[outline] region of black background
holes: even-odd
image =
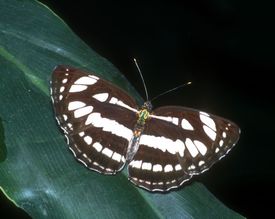
[[[68,24],[76,34],[86,42],[91,48],[114,64],[129,80],[139,93],[144,96],[144,89],[132,59],[137,58],[142,69],[150,97],[183,83],[193,81],[192,85],[161,97],[152,103],[156,107],[163,105],[181,105],[196,108],[228,118],[236,122],[242,129],[240,141],[228,156],[208,171],[194,180],[201,182],[220,200],[227,206],[249,218],[267,217],[271,212],[274,204],[275,184],[275,145],[274,141],[275,131],[274,82],[273,78],[274,70],[274,53],[275,49],[274,18],[272,5],[264,1],[213,0],[209,1],[117,1],[95,0],[90,1],[42,0],[48,6]],[[14,207],[2,202],[2,208],[11,215],[15,214]],[[24,214],[19,213],[23,218]]]

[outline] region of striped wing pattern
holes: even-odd
[[[57,66],[52,75],[51,88],[51,95],[57,121],[64,132],[68,144],[75,157],[89,169],[105,174],[114,174],[123,169],[124,165],[128,164],[129,180],[136,185],[150,191],[168,191],[173,188],[177,188],[194,175],[202,173],[227,154],[238,141],[240,130],[236,124],[223,118],[193,109],[177,106],[167,106],[158,108],[152,112],[143,124],[138,107],[134,99],[119,88],[107,81],[78,69],[66,66]],[[133,156],[128,156],[130,151],[134,151]]]
[[[117,87],[102,79],[71,67],[59,66],[54,71],[52,77],[51,94],[57,121],[64,132],[70,149],[76,158],[86,166],[91,169],[104,174],[113,174],[122,169],[125,163],[127,148],[132,135],[136,119],[135,113],[137,106],[134,100],[123,91]],[[120,118],[118,123],[116,118]]]
[[[232,148],[238,140],[240,131],[237,125],[230,121],[223,118],[188,108],[176,106],[164,106],[156,109],[151,117],[147,122],[144,130],[140,138],[140,142],[139,149],[128,166],[129,177],[132,182],[146,189],[153,191],[167,191],[173,188],[177,188],[194,175],[200,174],[208,169],[217,161],[226,155]]]

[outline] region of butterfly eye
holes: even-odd
[[[139,108],[135,100],[122,90],[109,82],[98,77],[75,68],[63,66],[58,66],[53,72],[51,84],[51,95],[57,121],[63,131],[70,149],[77,160],[91,170],[104,174],[115,174],[127,166],[130,181],[140,187],[152,191],[167,191],[180,186],[195,175],[202,173],[227,154],[239,140],[240,129],[236,124],[226,119],[194,109],[178,106],[166,106],[158,108],[151,113],[152,106],[148,100]]]

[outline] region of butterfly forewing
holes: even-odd
[[[95,76],[71,67],[59,66],[53,71],[52,82],[52,88],[51,93],[57,121],[63,130],[67,139],[70,149],[79,161],[89,168],[102,173],[109,174],[114,174],[124,166],[127,149],[130,140],[132,136],[133,130],[136,120],[136,112],[137,104],[133,99],[122,90],[106,81]]]
[[[128,168],[130,180],[134,183],[152,191],[166,191],[179,186],[189,179],[194,175],[199,174],[208,169],[217,161],[228,153],[238,140],[240,131],[237,125],[230,121],[223,118],[188,108],[176,106],[169,106],[156,109],[146,123],[145,128],[140,138],[140,144],[139,149],[133,159]]]

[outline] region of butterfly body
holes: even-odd
[[[178,187],[195,175],[202,173],[227,154],[238,141],[240,130],[236,124],[226,119],[194,109],[178,106],[167,106],[156,108],[153,113],[151,103],[147,100],[140,109],[134,99],[119,88],[107,81],[78,69],[66,66],[58,66],[53,72],[51,88],[51,95],[57,120],[66,137],[70,149],[76,158],[89,169],[105,174],[115,174],[123,169],[127,164],[129,180],[138,186],[151,191],[166,191]]]
[[[137,116],[137,121],[133,131],[133,136],[130,142],[129,143],[126,155],[126,163],[129,164],[132,160],[134,156],[138,150],[139,146],[139,142],[142,132],[143,132],[146,121],[148,118],[150,114],[151,108],[151,103],[148,101],[147,101],[136,114]]]

